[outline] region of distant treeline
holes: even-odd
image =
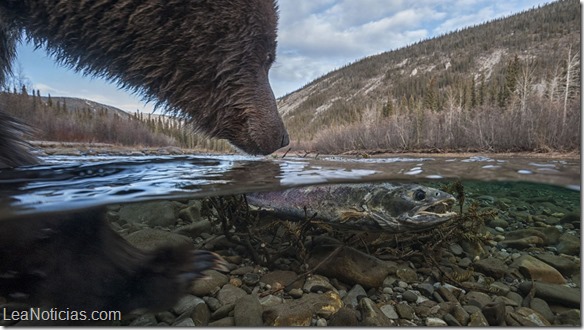
[[[512,151],[575,151],[580,149],[581,126],[580,85],[580,53],[567,50],[564,56],[545,81],[537,80],[534,71],[535,63],[528,60],[519,60],[517,56],[507,64],[504,79],[496,80],[488,85],[481,79],[478,85],[472,77],[467,83],[460,83],[458,88],[437,89],[432,79],[428,80],[428,89],[419,97],[403,98],[397,101],[390,99],[381,108],[374,120],[335,126],[316,134],[312,142],[299,147],[317,150],[322,153],[341,153],[349,150],[376,149],[387,149],[395,151],[416,150],[472,151],[491,151],[495,152]]]
[[[105,108],[94,108],[86,107],[70,109],[66,102],[66,98],[41,97],[39,90],[29,93],[23,84],[19,92],[14,87],[12,92],[0,92],[0,109],[21,120],[32,128],[32,135],[26,138],[33,140],[61,141],[72,142],[93,142],[108,143],[127,146],[139,146],[152,147],[173,146],[204,151],[216,151],[225,152],[233,150],[226,141],[206,138],[193,132],[189,125],[180,120],[160,116],[146,115],[137,112],[133,114],[121,115]]]

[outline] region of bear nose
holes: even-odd
[[[286,131],[282,137],[281,144],[280,148],[281,147],[284,147],[288,145],[290,141],[289,140],[289,136],[287,132]]]

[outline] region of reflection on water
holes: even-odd
[[[524,181],[556,185],[576,190],[580,190],[580,163],[574,160],[517,159],[496,159],[480,156],[465,158],[403,158],[399,157],[359,159],[329,157],[319,160],[300,158],[272,159],[241,156],[204,156],[84,157],[56,156],[44,158],[45,165],[0,171],[0,218],[12,214],[70,210],[100,205],[151,200],[197,198],[208,196],[226,195],[322,183],[380,181],[411,181],[447,179],[490,181]]]

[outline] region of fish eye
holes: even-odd
[[[414,192],[414,199],[418,201],[424,200],[426,198],[426,194],[423,190],[419,189]]]

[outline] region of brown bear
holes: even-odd
[[[288,144],[289,138],[278,112],[275,99],[268,80],[268,72],[275,59],[277,21],[278,17],[275,0],[201,0],[195,1],[173,0],[103,0],[99,1],[43,0],[0,0],[0,84],[4,80],[15,54],[15,44],[23,33],[38,46],[45,48],[61,63],[85,74],[104,77],[167,108],[169,112],[187,119],[199,130],[210,136],[227,139],[236,147],[250,154],[268,154]],[[9,135],[7,139],[0,141],[0,163],[10,166],[18,166],[23,157],[9,156],[15,152],[22,152],[22,143],[12,128],[15,123],[0,116],[0,136]]]
[[[290,143],[288,135],[277,110],[275,99],[268,81],[268,72],[275,59],[277,18],[277,8],[274,0],[21,0],[0,0],[0,85],[5,81],[15,56],[15,45],[23,35],[51,54],[61,63],[85,74],[104,77],[163,106],[171,113],[187,119],[199,130],[211,136],[228,139],[233,145],[250,154],[268,154]],[[222,268],[220,258],[212,253],[194,251],[192,246],[161,248],[148,252],[136,249],[111,230],[99,210],[88,210],[81,212],[35,216],[20,216],[0,219],[0,297],[46,307],[131,311],[137,309],[157,310],[170,307],[185,290],[191,280],[198,278],[204,269]],[[30,164],[36,161],[22,136],[26,126],[3,113],[0,108],[0,168]]]

